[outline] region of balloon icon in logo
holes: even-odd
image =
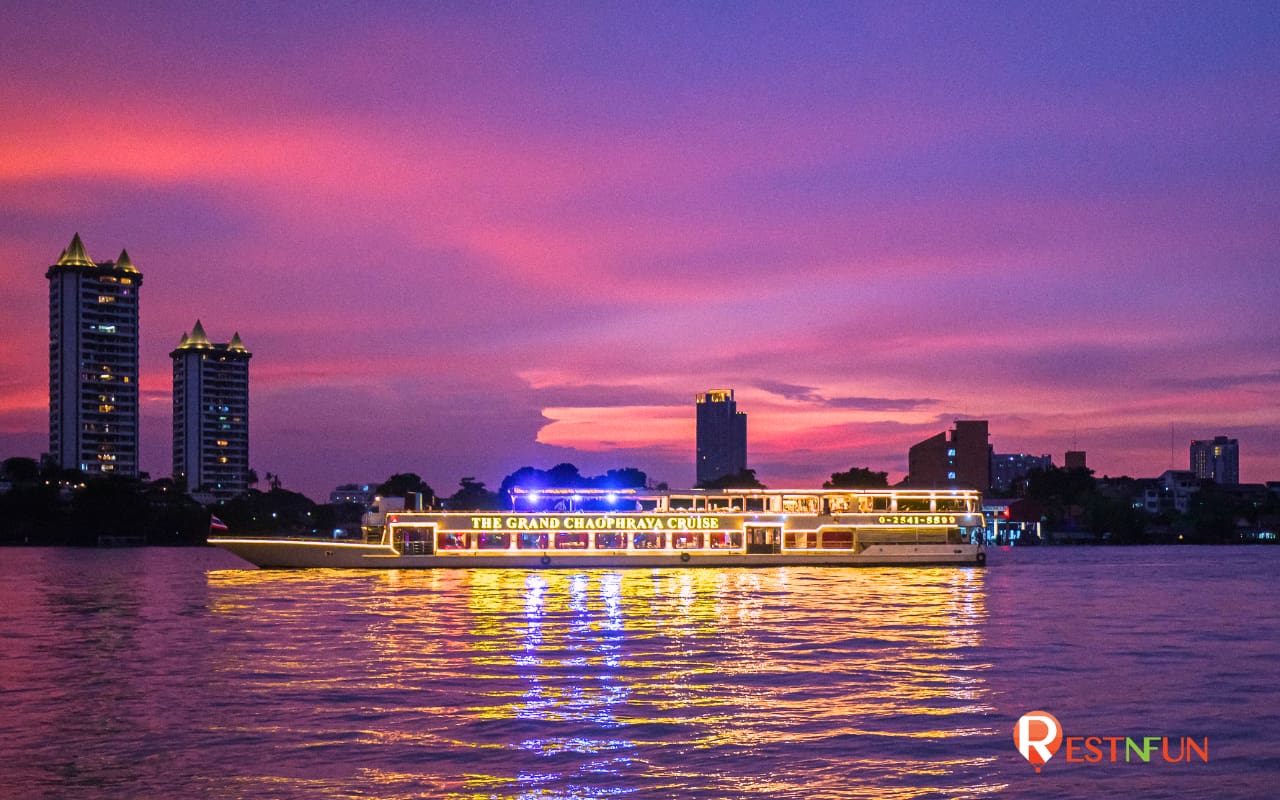
[[[1035,771],[1039,773],[1042,765],[1049,761],[1061,746],[1062,740],[1062,727],[1054,716],[1044,711],[1031,711],[1020,717],[1013,731],[1014,742],[1022,756],[1035,766]]]

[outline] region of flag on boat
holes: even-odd
[[[210,522],[210,531],[220,531],[224,532],[229,530],[227,525],[216,516],[211,515]]]

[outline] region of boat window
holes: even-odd
[[[549,541],[549,535],[545,533],[522,533],[518,535],[517,545],[519,549],[547,549]]]
[[[688,497],[670,497],[668,500],[668,508],[671,510],[692,510],[694,506],[694,498]]]
[[[596,549],[605,550],[610,550],[615,549],[620,550],[626,548],[626,533],[609,532],[609,533],[596,533],[595,545]]]
[[[897,512],[917,512],[930,510],[930,502],[928,498],[915,498],[899,497],[897,500]]]
[[[819,498],[806,496],[783,496],[783,513],[818,514]]]
[[[903,544],[908,543],[919,544],[919,528],[869,528],[867,529],[859,529],[858,536],[860,545],[865,546],[888,544]]]
[[[403,554],[410,555],[422,555],[431,553],[432,543],[435,539],[434,526],[392,526],[392,539]]]
[[[480,533],[478,536],[478,549],[487,550],[494,550],[509,549],[511,541],[511,534],[507,533]]]
[[[708,506],[707,511],[730,511],[735,510],[735,498],[727,497],[711,497],[707,498]]]
[[[718,532],[709,534],[709,546],[713,549],[741,549],[743,546],[743,533],[739,532]]]
[[[784,548],[790,550],[816,549],[818,546],[818,536],[816,532],[809,531],[785,532]]]
[[[767,510],[766,503],[767,499],[763,497],[750,497],[745,499],[745,511],[750,512],[763,512]]]
[[[558,532],[555,535],[555,549],[562,550],[587,549],[589,541],[589,534],[585,532],[578,533]]]
[[[465,550],[470,549],[470,533],[446,532],[442,532],[437,535],[437,551],[454,550]]]
[[[664,549],[666,546],[666,534],[661,532],[646,532],[633,534],[633,549]]]
[[[966,510],[966,502],[965,498],[943,498],[941,497],[936,499],[936,510],[940,512],[961,512]]]
[[[890,510],[890,497],[886,495],[877,495],[869,498],[871,502],[871,511],[886,511]]]
[[[432,539],[434,532],[434,525],[415,525],[395,524],[391,526],[394,532],[394,538],[401,538],[417,540]]]
[[[849,496],[837,495],[827,496],[830,513],[845,513],[854,509],[853,498]]]
[[[677,532],[672,534],[672,547],[675,549],[702,549],[705,536],[702,532]]]
[[[834,549],[845,550],[852,549],[853,545],[853,533],[851,529],[825,529],[819,533],[819,541],[818,546],[822,549]]]

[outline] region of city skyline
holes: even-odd
[[[1022,8],[681,9],[379,11],[366,17],[172,7],[145,17],[24,5],[1,36],[0,271],[11,298],[0,325],[0,454],[36,456],[48,448],[47,284],[40,277],[76,230],[97,260],[125,242],[148,282],[141,314],[141,470],[168,474],[171,366],[165,354],[197,313],[254,342],[253,467],[311,495],[413,469],[444,493],[466,474],[493,484],[519,466],[573,462],[587,472],[632,465],[674,485],[693,484],[691,395],[711,385],[732,387],[752,420],[750,465],[767,485],[812,484],[853,465],[905,474],[908,446],[964,418],[989,420],[996,450],[1060,453],[1080,448],[1098,474],[1152,475],[1185,465],[1187,442],[1225,434],[1241,442],[1241,482],[1280,478],[1280,413],[1269,399],[1280,382],[1277,254],[1277,19],[1263,7],[1100,8],[1090,15]],[[106,61],[45,58],[68,42],[113,54]]]

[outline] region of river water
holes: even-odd
[[[993,550],[988,569],[814,569],[586,571],[260,571],[212,549],[0,549],[0,798],[673,798],[1265,797],[1280,785],[1280,547]],[[1208,760],[1068,763],[1064,746],[1038,775],[1012,743],[1015,721],[1029,710],[1049,711],[1070,736],[1168,737],[1175,757],[1182,737],[1208,741]]]

